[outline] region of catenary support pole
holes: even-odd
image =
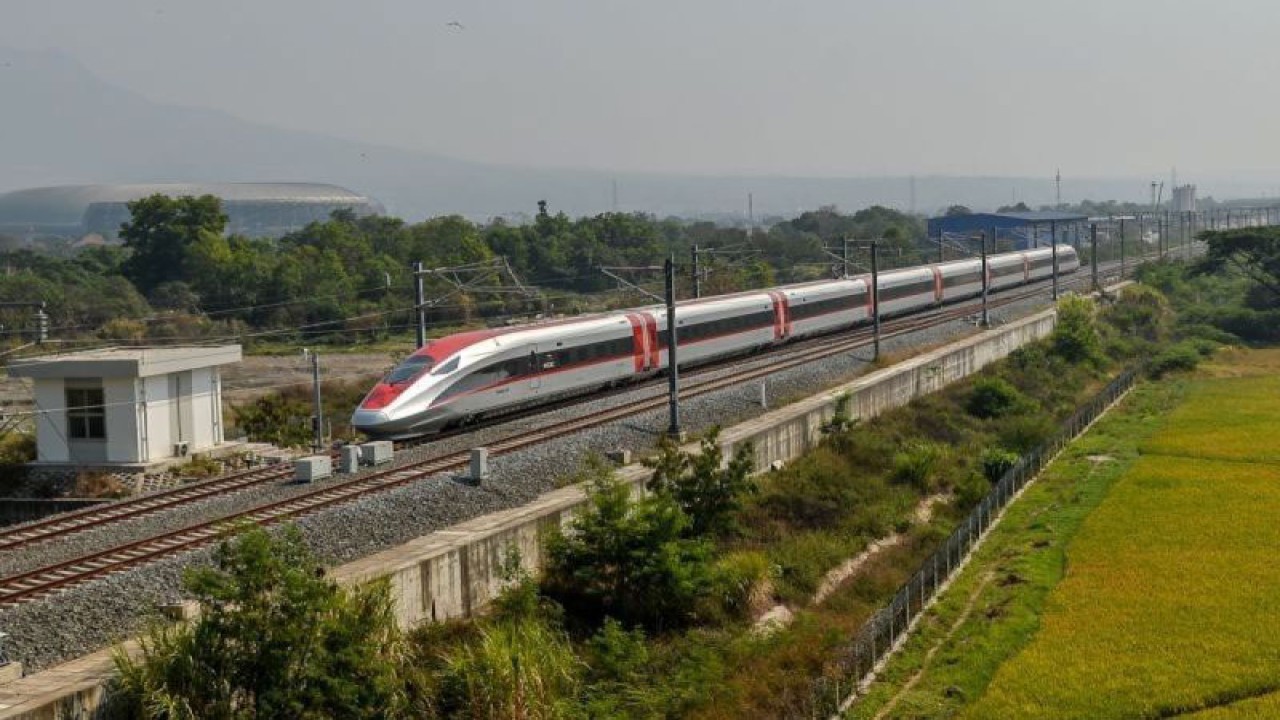
[[[874,322],[874,358],[879,361],[881,350],[881,317],[878,275],[878,241],[871,241],[870,245],[871,257],[872,285],[872,299]]]
[[[691,275],[692,281],[693,297],[696,299],[701,297],[701,284],[699,262],[699,249],[697,244],[693,244],[691,250],[692,271]]]
[[[1120,248],[1120,270],[1121,280],[1125,277],[1126,272],[1125,263],[1125,219],[1121,218],[1119,222]]]
[[[1058,245],[1056,241],[1056,233],[1051,243],[1052,263],[1052,298],[1055,302],[1059,299],[1058,276],[1059,271],[1058,254]]]
[[[989,327],[989,319],[988,302],[990,279],[989,272],[987,239],[986,232],[980,233],[981,251],[982,297],[982,306],[981,323],[983,327]],[[993,228],[992,233],[994,237],[995,229]]]
[[[1091,256],[1091,267],[1092,287],[1095,292],[1099,290],[1098,279],[1097,239],[1097,223],[1090,223],[1090,230]]]
[[[668,382],[669,404],[669,421],[668,436],[679,439],[681,435],[679,405],[679,371],[677,355],[678,339],[676,316],[675,285],[675,268],[674,255],[670,255],[666,261],[665,266],[668,349]]]
[[[423,262],[415,261],[412,265],[414,277],[416,321],[416,347],[420,349],[426,345],[426,327],[425,298],[423,274]]]
[[[321,393],[319,357],[318,353],[312,350],[304,350],[304,354],[308,356],[312,366],[314,413],[312,421],[313,429],[313,451],[320,452],[324,446],[323,431],[322,398]]]

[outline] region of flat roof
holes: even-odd
[[[51,378],[147,377],[241,362],[242,356],[241,346],[236,344],[216,346],[187,346],[108,348],[15,360],[9,363],[8,369],[10,377]]]

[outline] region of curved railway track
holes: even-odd
[[[408,463],[327,485],[285,500],[267,502],[232,514],[0,579],[0,605],[10,605],[37,599],[75,585],[207,545],[231,529],[247,524],[269,525],[299,517],[467,465],[469,453],[459,452]],[[37,522],[0,534],[0,551],[81,532],[98,526],[199,501],[204,498],[278,480],[293,474],[290,465],[254,469],[100,508],[87,509]],[[859,327],[849,331],[785,347],[785,355],[770,355],[774,362],[683,387],[680,398],[688,399],[765,377],[810,362],[864,347],[872,342],[872,328]],[[664,394],[628,402],[486,444],[493,455],[503,454],[633,415],[664,407],[668,400]],[[883,324],[881,338],[891,338],[973,315],[981,304],[973,303],[890,320]],[[1044,292],[1043,286],[1031,286],[1030,290],[989,299],[989,308],[997,308]],[[1090,281],[1087,275],[1059,283],[1064,288]],[[697,375],[724,368],[718,365],[698,368]]]

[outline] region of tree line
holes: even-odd
[[[878,206],[847,214],[830,205],[751,233],[741,228],[634,213],[609,213],[577,218],[552,212],[543,201],[531,223],[513,225],[499,218],[482,224],[453,214],[414,223],[391,217],[360,217],[343,210],[274,241],[227,233],[227,216],[216,196],[172,197],[156,195],[129,203],[130,218],[119,231],[124,245],[87,248],[65,258],[26,249],[1,254],[6,272],[0,278],[0,301],[46,301],[54,337],[133,341],[247,335],[262,331],[281,331],[279,339],[380,339],[409,328],[413,300],[411,263],[421,261],[427,269],[474,266],[502,258],[497,272],[477,284],[482,288],[458,293],[449,272],[425,276],[430,323],[445,326],[550,313],[572,313],[647,302],[635,294],[619,294],[616,281],[600,271],[600,266],[653,267],[674,253],[681,268],[680,295],[690,295],[691,248],[698,246],[705,295],[830,276],[838,261],[831,252],[843,237],[884,239],[885,267],[920,262],[925,241],[923,219]],[[6,312],[0,320],[14,342],[30,321],[20,312]],[[658,274],[635,273],[635,281],[661,287]],[[538,293],[508,293],[517,283],[538,289]]]

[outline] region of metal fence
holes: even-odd
[[[999,479],[987,496],[977,505],[937,551],[925,561],[907,582],[901,586],[889,604],[872,615],[840,653],[835,677],[823,677],[816,681],[809,701],[796,708],[798,717],[816,717],[840,712],[844,703],[856,693],[859,685],[906,634],[931,599],[959,567],[1007,503],[1047,465],[1049,461],[1134,385],[1138,370],[1130,369],[1118,376],[1063,423],[1054,435],[1031,452],[1025,455]]]

